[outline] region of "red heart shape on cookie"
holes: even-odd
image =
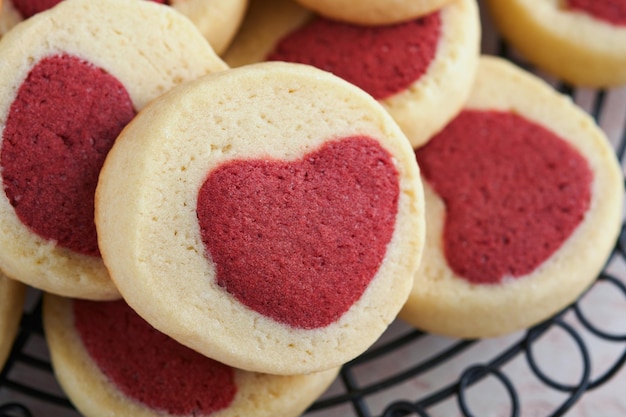
[[[491,284],[500,283],[504,278],[518,277],[531,273],[557,250],[582,221],[590,204],[593,175],[585,158],[574,148],[554,133],[542,126],[513,113],[490,111],[464,111],[425,146],[415,151],[423,175],[445,203],[446,213],[443,239],[445,256],[449,265],[456,274],[474,283]]]
[[[428,69],[437,52],[441,34],[441,17],[438,11],[417,19],[392,25],[376,26],[363,26],[350,24],[318,17],[290,33],[278,42],[273,51],[268,55],[267,60],[271,60],[301,63],[314,66],[332,73],[358,86],[380,101],[403,91],[419,79]]]
[[[360,298],[379,268],[394,230],[399,194],[399,176],[389,153],[371,138],[359,136],[327,142],[317,150],[293,161],[265,159],[235,160],[225,163],[209,173],[198,194],[197,214],[207,255],[215,265],[218,284],[247,307],[277,321],[298,328],[312,329],[326,326],[335,321]]]
[[[122,300],[102,302],[76,299],[73,303],[74,324],[84,346],[91,358],[110,383],[114,384],[123,394],[154,411],[153,415],[187,416],[196,415],[208,416],[230,406],[237,392],[234,369],[200,354],[184,346],[152,327]]]
[[[94,216],[94,196],[100,170],[108,153],[119,133],[135,115],[132,102],[124,86],[112,75],[90,63],[74,56],[64,54],[44,58],[35,65],[21,85],[10,108],[3,133],[1,154],[2,176],[6,194],[21,222],[43,238],[55,241],[58,245],[86,255],[99,256]]]

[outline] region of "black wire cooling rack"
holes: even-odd
[[[606,390],[616,378],[626,372],[623,366],[626,360],[626,230],[624,225],[604,270],[590,289],[576,302],[555,316],[532,328],[503,338],[484,340],[454,340],[427,334],[396,321],[374,346],[364,354],[343,366],[338,378],[328,391],[308,409],[306,416],[380,417],[418,416],[422,417],[449,416],[527,416],[536,417],[559,416],[573,410],[583,397],[595,391]],[[54,378],[45,343],[41,320],[41,293],[31,290],[21,321],[20,329],[7,362],[0,375],[0,417],[75,417],[79,415],[65,396]],[[609,109],[620,116],[626,116],[626,102],[612,102],[612,91],[581,90],[553,80],[554,87],[576,100],[582,95],[586,97],[588,111],[599,123]],[[483,52],[501,55],[523,67],[532,70],[489,31],[488,16],[483,16]],[[626,117],[622,117],[621,125],[613,141],[619,159],[623,162],[626,149]],[[620,329],[596,316],[595,312],[603,309],[611,317],[623,316]],[[607,417],[626,415],[626,408],[615,405],[609,413],[597,412],[592,414]],[[599,359],[597,353],[601,350],[603,354]]]

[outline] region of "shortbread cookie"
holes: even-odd
[[[66,0],[50,10],[37,14],[0,39],[0,114],[1,144],[0,161],[3,192],[0,196],[0,266],[11,277],[52,293],[80,298],[109,299],[119,296],[99,255],[96,231],[93,219],[93,197],[100,168],[108,151],[121,129],[150,101],[177,84],[226,67],[195,27],[184,17],[170,8],[145,1],[103,0]]]
[[[426,15],[448,4],[452,3],[457,0],[296,0],[297,2],[321,15],[337,20],[344,21],[350,23],[364,25],[383,25],[404,22]]]
[[[575,85],[595,87],[608,87],[626,84],[626,3],[622,0],[487,0],[487,4],[496,26],[503,36],[532,63],[555,76]]]
[[[23,283],[11,279],[0,273],[0,370],[3,368],[9,355],[13,343],[17,334],[22,314],[25,299],[26,287]]]
[[[274,62],[254,64],[208,76],[184,85],[152,103],[122,133],[105,162],[96,191],[96,221],[103,258],[124,298],[148,322],[174,339],[216,360],[241,369],[277,374],[298,374],[333,368],[364,352],[390,324],[406,299],[422,251],[424,220],[421,179],[410,144],[384,109],[366,93],[331,74],[309,66]]]
[[[87,417],[109,415],[147,417],[183,416],[250,417],[299,416],[318,396],[322,394],[336,377],[338,369],[300,376],[277,376],[237,370],[208,358],[180,344],[152,327],[135,313],[123,300],[107,301],[74,300],[46,294],[44,304],[44,328],[54,371],[61,386],[81,414]]]
[[[615,243],[621,224],[623,189],[623,177],[615,154],[604,134],[589,116],[538,78],[500,59],[484,57],[479,65],[477,81],[465,109],[440,133],[415,154],[424,180],[427,220],[426,245],[422,264],[415,278],[413,290],[399,317],[421,329],[450,336],[471,338],[501,335],[531,326],[556,313],[574,301],[594,280],[602,269]]]
[[[236,33],[245,13],[248,0],[150,0],[156,3],[167,4],[190,19],[210,43],[216,53],[220,54],[224,51]],[[0,15],[0,37],[18,23],[36,14],[46,10],[61,2],[61,0],[5,0]]]
[[[468,96],[474,77],[479,55],[480,27],[478,10],[475,0],[458,0],[424,17],[401,24],[373,27],[357,26],[310,15],[284,0],[256,2],[251,5],[251,12],[224,58],[231,67],[267,60],[295,62],[312,65],[330,72],[358,86],[379,100],[400,126],[414,147],[421,146],[447,123],[461,108]]]

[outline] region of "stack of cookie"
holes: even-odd
[[[200,1],[66,0],[26,15],[27,1],[5,0],[4,15],[16,15],[0,42],[0,162],[4,193],[0,198],[0,267],[11,279],[45,291],[44,323],[56,376],[79,411],[85,415],[299,415],[330,385],[342,365],[367,350],[397,316],[423,330],[456,337],[491,337],[526,328],[561,310],[580,295],[601,271],[619,232],[624,180],[609,142],[590,117],[539,79],[501,59],[480,56],[480,24],[477,0],[388,1],[260,0],[245,2]]]
[[[401,129],[381,104],[358,87],[323,70],[302,64],[271,62],[229,70],[191,20],[170,6],[137,0],[66,0],[15,25],[0,40],[1,117],[2,139],[0,158],[3,185],[0,266],[11,278],[45,291],[44,324],[55,374],[77,409],[86,415],[116,414],[125,415],[298,415],[333,382],[341,365],[364,352],[386,329],[406,302],[423,248],[425,215],[422,184],[412,147]]]

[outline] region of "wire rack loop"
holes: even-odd
[[[508,393],[511,403],[511,417],[519,417],[519,397],[515,388],[511,381],[500,369],[487,365],[475,365],[466,369],[461,376],[459,383],[459,390],[457,396],[459,407],[465,417],[475,417],[471,411],[467,401],[467,396],[466,392],[469,387],[476,382],[481,380],[487,376],[492,375],[502,383]]]
[[[421,417],[430,417],[421,407],[414,403],[407,401],[397,401],[388,406],[384,412],[381,417],[393,417],[408,416],[413,415]]]
[[[31,412],[24,406],[18,403],[8,403],[0,406],[0,417],[32,417]]]

